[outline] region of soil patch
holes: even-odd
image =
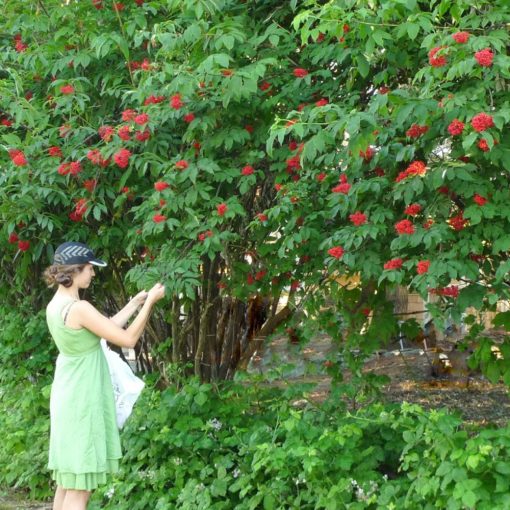
[[[434,355],[433,351],[410,345],[400,349],[400,344],[394,344],[373,356],[365,363],[364,371],[388,376],[391,381],[382,388],[382,401],[396,403],[406,402],[419,404],[426,409],[436,409],[447,408],[460,413],[466,422],[482,426],[492,424],[499,426],[505,426],[510,418],[510,399],[508,388],[502,384],[492,384],[480,373],[455,375],[447,374],[438,378],[432,375],[431,362]],[[332,349],[331,339],[324,335],[316,337],[303,347],[292,344],[287,336],[277,336],[265,347],[264,352],[255,356],[250,363],[249,372],[262,374],[288,366],[284,380],[272,384],[285,385],[296,383],[314,383],[316,388],[308,395],[315,401],[322,401],[329,395],[332,380],[327,374],[324,366],[327,359],[331,359]],[[438,343],[438,348],[446,352],[451,351],[453,343],[447,340]],[[348,379],[349,375],[346,371],[343,379]]]

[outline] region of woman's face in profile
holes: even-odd
[[[88,288],[92,280],[95,275],[94,266],[88,262],[86,265],[76,278],[79,288]]]

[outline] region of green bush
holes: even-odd
[[[464,509],[489,510],[510,508],[510,482],[508,478],[510,471],[510,426],[498,429],[487,428],[470,435],[461,427],[462,423],[460,419],[444,413],[433,412],[427,413],[418,407],[413,405],[411,427],[402,435],[406,443],[402,456],[402,468],[412,482],[406,497],[406,508],[421,508],[425,510],[439,508],[451,510]]]
[[[354,417],[341,412],[333,413],[330,407],[307,406],[299,409],[278,390],[231,382],[218,391],[210,385],[190,382],[180,391],[170,388],[160,393],[147,391],[125,430],[123,444],[125,453],[122,471],[113,485],[104,491],[106,507],[119,509],[172,508],[250,509],[257,508],[340,508],[356,503],[360,493],[370,494],[398,469],[398,456],[404,445],[401,432],[393,426],[391,415],[380,407],[374,407]]]
[[[34,315],[27,302],[19,304],[18,309],[12,309],[5,306],[0,307],[0,429],[2,433],[0,444],[0,486],[13,487],[28,491],[31,497],[46,497],[52,492],[46,467],[47,461],[47,445],[49,433],[49,394],[55,353],[45,325],[44,310]]]
[[[90,508],[141,509],[298,509],[464,509],[509,509],[508,481],[505,476],[509,471],[509,429],[487,429],[468,432],[463,428],[461,419],[444,411],[425,411],[417,405],[390,406],[372,405],[351,414],[338,404],[296,406],[279,390],[236,383],[225,384],[220,391],[210,385],[190,382],[180,390],[146,391],[124,432],[123,441],[125,453],[121,471],[111,485],[96,493]]]

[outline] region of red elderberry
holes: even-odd
[[[404,213],[411,216],[415,216],[419,214],[421,211],[421,206],[418,204],[411,204],[405,208]]]
[[[149,121],[149,117],[145,112],[134,117],[134,122],[139,125],[143,125],[147,123]]]
[[[178,160],[175,165],[177,169],[181,170],[185,170],[189,165],[187,161],[185,160]]]
[[[137,141],[143,142],[149,139],[151,135],[151,134],[150,130],[146,129],[143,131],[136,131],[135,133],[135,137]]]
[[[493,62],[494,56],[493,52],[489,49],[485,49],[475,53],[475,58],[479,64],[483,67],[489,67],[491,66]]]
[[[224,203],[220,203],[222,204],[218,204],[216,208],[217,208],[217,212],[219,216],[224,216],[228,209],[227,205]]]
[[[61,158],[63,155],[61,149],[57,146],[53,146],[48,148],[48,155],[51,157]]]
[[[84,180],[83,187],[88,190],[91,194],[93,192],[97,185],[97,180],[95,179]]]
[[[330,190],[334,193],[337,193],[348,194],[349,190],[350,190],[351,186],[349,183],[345,182],[346,183],[341,183],[335,187]]]
[[[481,206],[485,205],[488,201],[488,199],[478,194],[474,194],[473,198],[474,202],[480,206]]]
[[[114,154],[114,158],[113,158],[116,164],[121,168],[126,168],[129,164],[129,158],[131,157],[132,153],[128,150],[123,148]]]
[[[474,130],[478,132],[482,132],[494,126],[493,117],[485,113],[479,113],[472,118],[471,123]]]
[[[462,230],[467,226],[468,220],[463,217],[463,212],[460,212],[460,213],[450,218],[449,218],[448,222],[451,227],[455,230],[458,231]]]
[[[401,258],[397,258],[387,261],[384,265],[384,269],[387,270],[392,270],[399,269],[402,267],[403,263],[403,259]]]
[[[422,260],[417,263],[417,273],[421,275],[422,274],[424,274],[428,272],[430,265],[430,261],[428,260]]]
[[[405,219],[400,221],[395,224],[395,228],[396,232],[400,235],[406,234],[409,235],[414,233],[415,231],[413,223],[409,220]]]
[[[328,254],[337,259],[341,259],[345,252],[343,248],[340,246],[336,246],[334,247],[333,247],[328,250]]]
[[[457,119],[454,119],[449,125],[447,129],[449,133],[453,136],[456,136],[461,135],[464,129],[465,125],[464,123]]]
[[[102,140],[106,141],[104,142],[109,142],[113,136],[115,132],[115,130],[113,127],[105,125],[100,127],[99,126],[98,133]]]
[[[17,149],[12,149],[8,151],[12,162],[15,166],[25,166],[27,165],[27,161],[23,152]]]
[[[490,151],[490,148],[486,139],[483,138],[479,140],[477,145],[479,149],[483,151],[483,152],[487,152]]]
[[[446,57],[447,56],[440,54],[442,55],[437,56],[437,53],[441,51],[441,50],[445,48],[444,46],[439,46],[441,47],[436,47],[431,49],[428,54],[429,58],[429,62],[431,66],[436,67],[441,67],[445,66],[447,62]]]
[[[365,160],[363,161],[369,163],[375,154],[375,150],[370,147],[369,147],[365,150],[367,151],[361,151],[360,150],[359,155]]]
[[[181,99],[181,95],[180,94],[176,94],[170,97],[170,104],[172,108],[177,110],[183,107],[183,103]]]
[[[61,93],[65,95],[69,95],[74,93],[75,90],[73,86],[69,84],[65,85],[63,85],[60,89]]]
[[[131,138],[131,126],[127,125],[126,125],[119,127],[119,128],[117,133],[119,137],[120,138],[125,141],[129,141]]]
[[[298,78],[303,78],[308,75],[308,71],[302,68],[295,68],[293,72],[294,76]]]
[[[356,213],[350,215],[349,218],[352,223],[356,226],[360,226],[366,223],[367,219],[367,216],[363,213],[359,211],[354,212]]]
[[[460,44],[464,44],[468,42],[470,35],[470,33],[463,31],[455,33],[451,35],[453,36],[452,37],[455,41],[456,42]]]
[[[160,191],[160,192],[170,187],[171,186],[167,183],[163,181],[159,181],[154,184],[154,188],[158,191]]]
[[[427,132],[429,128],[427,125],[421,126],[417,124],[413,124],[406,132],[406,136],[410,137],[411,138],[417,138],[421,136]]]

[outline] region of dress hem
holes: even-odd
[[[106,468],[103,472],[83,473],[77,473],[63,472],[57,469],[52,470],[51,476],[57,485],[65,489],[90,491],[96,489],[98,486],[107,482],[107,475],[118,472],[119,468],[119,459],[108,459]]]

